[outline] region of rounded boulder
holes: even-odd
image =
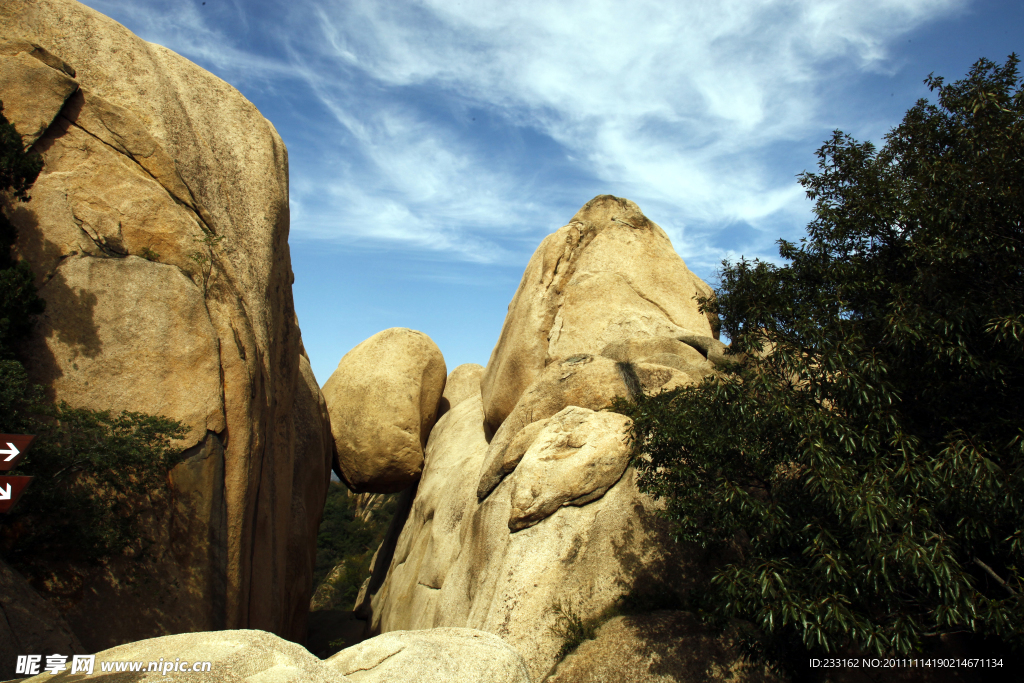
[[[424,333],[404,328],[391,328],[378,333],[358,345],[344,356],[322,389],[330,417],[337,456],[337,465],[346,484],[355,492],[391,493],[405,489],[417,480],[423,468],[424,448],[431,429],[436,421],[447,375],[445,362],[437,345]]]

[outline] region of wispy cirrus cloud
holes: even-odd
[[[687,259],[708,266],[746,246],[764,251],[785,224],[801,225],[809,208],[794,180],[790,145],[812,150],[834,123],[836,82],[894,68],[887,55],[894,40],[926,22],[962,11],[967,0],[724,0],[720,2],[569,1],[309,0],[200,3],[181,0],[124,3],[89,2],[102,12],[114,4],[148,27],[145,36],[208,66],[233,83],[278,89],[307,128],[286,138],[292,153],[293,235],[367,245],[378,243],[435,251],[470,261],[522,260],[522,255],[595,193],[610,192],[630,197],[666,228]],[[716,231],[743,224],[742,241],[730,246],[712,238]]]

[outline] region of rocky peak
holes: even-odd
[[[527,266],[486,369],[481,385],[488,433],[493,434],[512,411],[522,392],[553,362],[578,354],[599,354],[607,344],[632,337],[694,335],[713,336],[710,320],[698,311],[695,296],[712,294],[710,288],[692,273],[674,250],[664,230],[648,219],[632,201],[603,194],[586,203],[568,223],[544,239]]]

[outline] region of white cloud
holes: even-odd
[[[475,108],[490,117],[492,131],[503,126],[534,131],[560,145],[567,164],[609,189],[622,188],[643,208],[658,207],[674,224],[666,226],[680,250],[693,249],[692,258],[714,264],[727,253],[708,246],[683,229],[745,222],[764,231],[808,212],[791,168],[780,173],[776,156],[780,144],[820,142],[823,87],[833,79],[888,69],[887,48],[896,38],[927,21],[962,10],[967,0],[693,0],[685,2],[508,0],[301,0],[268,4],[261,18],[232,1],[247,30],[263,22],[262,39],[276,43],[258,50],[233,43],[190,2],[134,3],[129,11],[147,17],[155,39],[184,54],[217,66],[222,76],[284,78],[304,83],[347,134],[324,141],[314,175],[293,178],[293,233],[347,240],[382,241],[447,252],[469,260],[500,260],[503,235],[534,231],[536,237],[554,227],[551,207],[563,201],[573,182],[567,179],[561,188],[522,173],[522,164],[456,121],[461,113]]]
[[[803,206],[803,194],[789,175],[773,177],[768,150],[777,142],[804,138],[816,123],[819,84],[841,71],[883,68],[888,42],[922,22],[963,6],[956,0],[889,2],[735,0],[715,3],[615,2],[426,2],[315,3],[326,45],[374,82],[393,87],[428,84],[451,97],[461,97],[499,113],[513,124],[534,127],[553,138],[600,179],[635,188],[637,201],[674,197],[684,216],[701,222],[744,221],[756,225],[768,216]],[[385,159],[382,155],[423,158],[417,151],[378,147],[375,161],[381,169],[408,163],[406,158]],[[469,149],[458,171],[471,174],[483,168],[480,152]],[[451,160],[442,154],[436,162],[454,172]],[[440,134],[425,121],[423,134]]]

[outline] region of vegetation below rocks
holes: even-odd
[[[621,616],[642,615],[665,610],[686,610],[695,607],[695,603],[687,595],[676,590],[675,586],[659,581],[636,586],[600,613],[586,618],[570,605],[558,599],[552,605],[551,609],[555,616],[555,622],[550,628],[551,632],[563,641],[556,658],[555,666],[588,640],[596,639],[598,630],[608,621]]]
[[[551,628],[552,632],[564,641],[557,655],[559,661],[577,649],[584,641],[594,639],[600,624],[607,620],[604,615],[596,619],[585,619],[569,606],[563,605],[561,601],[556,601],[552,608],[556,616],[556,622]]]
[[[938,95],[938,104],[919,101],[879,149],[838,132],[818,151],[819,171],[799,178],[815,205],[815,217],[799,245],[779,240],[783,266],[757,261],[724,262],[716,297],[699,299],[702,309],[719,314],[737,362],[718,379],[631,403],[620,401],[616,408],[632,417],[641,489],[663,499],[678,540],[740,549],[740,559],[719,566],[700,602],[705,618],[723,625],[734,619],[748,625],[750,651],[795,674],[805,674],[808,653],[914,654],[955,633],[984,643],[1002,658],[1024,645],[1024,531],[1024,429],[1019,416],[1024,400],[1024,94],[1013,55],[1002,66],[980,59],[965,79],[949,85],[931,76],[925,81]]]
[[[123,552],[136,555],[144,550],[138,525],[139,512],[151,504],[150,497],[166,487],[166,473],[180,458],[180,453],[171,447],[171,439],[184,435],[184,426],[166,418],[131,412],[117,414],[46,403],[41,388],[32,384],[16,353],[17,345],[29,336],[35,316],[43,312],[46,304],[37,294],[29,264],[12,259],[12,248],[17,238],[15,228],[0,211],[0,433],[34,434],[36,438],[13,474],[35,476],[13,512],[5,515],[0,532],[0,548],[5,558],[31,577],[36,575],[40,561],[96,560]],[[6,201],[26,201],[43,163],[38,156],[25,151],[14,127],[3,117],[0,103],[0,190]]]
[[[397,494],[353,494],[341,483],[332,481],[327,494],[323,515],[317,539],[317,550],[313,584],[315,588],[311,609],[352,609],[362,583],[369,575],[372,556],[381,543],[393,516],[397,503]]]

